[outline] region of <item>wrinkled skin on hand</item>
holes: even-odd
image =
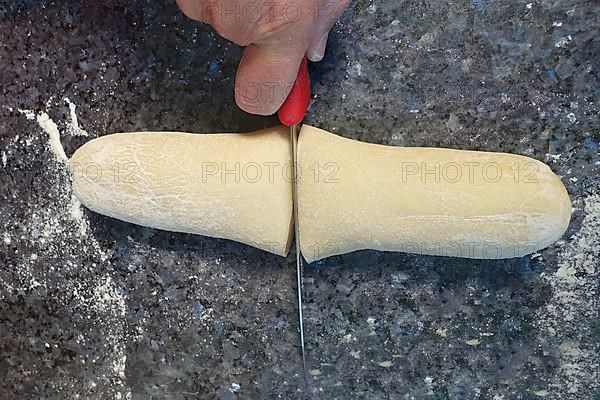
[[[238,68],[235,87],[235,99],[240,108],[250,113],[262,115],[270,115],[276,112],[287,96],[295,79],[304,54],[312,61],[320,61],[323,57],[329,31],[351,0],[176,0],[183,13],[191,18],[211,25],[223,37],[241,46],[246,47]]]

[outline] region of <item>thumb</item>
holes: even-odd
[[[235,87],[235,100],[239,107],[249,113],[261,115],[272,115],[280,108],[290,91],[298,73],[300,63],[306,51],[306,42],[302,45],[295,45],[293,41],[288,40],[282,41],[275,40],[267,43],[257,43],[248,45],[243,54],[237,73]]]
[[[344,10],[348,7],[350,0],[329,0],[325,6],[320,9],[319,18],[319,22],[316,27],[315,31],[309,43],[307,54],[309,60],[316,62],[320,61],[323,58],[327,42],[329,32],[340,17]]]

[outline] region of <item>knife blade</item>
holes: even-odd
[[[297,77],[288,96],[279,110],[278,115],[279,119],[283,125],[290,127],[291,152],[290,157],[292,165],[292,193],[294,226],[296,261],[297,293],[298,312],[301,350],[304,382],[308,387],[308,377],[306,356],[304,335],[303,312],[303,260],[300,247],[300,232],[298,220],[298,211],[297,184],[299,177],[297,159],[297,153],[299,125],[303,118],[310,102],[310,82],[308,72],[306,55],[301,62]]]

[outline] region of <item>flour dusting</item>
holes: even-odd
[[[78,235],[82,237],[87,235],[88,225],[87,221],[84,217],[83,213],[82,206],[79,200],[75,195],[71,195],[70,211],[71,210],[70,214],[73,220],[77,223],[78,229]]]
[[[126,303],[123,291],[112,276],[111,250],[100,244],[91,233],[88,218],[79,201],[72,193],[68,160],[60,140],[61,135],[57,123],[50,118],[47,107],[41,111],[17,110],[28,120],[37,123],[29,132],[20,132],[8,141],[7,149],[2,149],[1,163],[10,170],[9,157],[26,152],[32,156],[24,161],[39,166],[39,161],[45,162],[32,184],[34,188],[24,196],[14,196],[8,199],[19,207],[7,207],[2,214],[6,224],[0,230],[0,244],[13,253],[15,261],[0,271],[0,298],[6,304],[20,304],[14,299],[25,298],[25,309],[32,310],[42,328],[28,340],[32,347],[38,347],[43,354],[65,351],[69,352],[75,341],[80,349],[70,362],[57,368],[46,382],[47,397],[131,399],[132,395],[125,376],[127,360],[125,322]],[[6,378],[23,385],[49,367],[32,363],[12,366]],[[53,316],[44,314],[45,308],[37,305],[36,301],[66,312],[67,324],[60,326],[64,333],[55,337],[48,336],[46,332],[53,332]],[[76,119],[74,106],[69,103],[71,121],[66,121],[66,135],[88,135],[79,125]],[[43,151],[50,151],[59,162],[49,162]],[[72,371],[80,368],[90,372],[83,378]]]
[[[19,112],[25,116],[27,120],[32,121],[36,119],[35,113],[34,112],[30,110],[26,110],[18,109]]]
[[[49,138],[49,143],[52,151],[56,157],[58,161],[64,162],[69,161],[67,157],[60,141],[60,133],[56,124],[45,112],[41,112],[37,117],[37,121],[39,126],[48,134]]]
[[[64,97],[64,101],[68,104],[70,112],[70,117],[71,121],[69,125],[68,124],[68,129],[70,134],[76,136],[89,136],[88,132],[79,126],[78,118],[76,112],[76,106],[68,97]]]
[[[592,195],[583,200],[585,216],[580,229],[565,245],[558,257],[558,269],[554,274],[543,276],[553,291],[553,296],[543,309],[538,313],[536,324],[540,330],[541,341],[548,344],[548,348],[556,350],[560,365],[553,381],[549,383],[549,394],[546,398],[559,399],[580,399],[582,393],[594,392],[600,388],[600,346],[594,338],[594,324],[599,321],[600,270],[600,195]]]
[[[68,161],[68,157],[66,155],[60,140],[60,132],[57,125],[49,116],[46,112],[42,111],[36,116],[35,112],[31,110],[25,110],[19,109],[18,111],[26,117],[29,121],[37,120],[39,127],[48,135],[50,148],[58,161],[64,162]],[[76,112],[76,105],[68,98],[64,98],[65,102],[68,104],[70,112],[70,121],[67,126],[68,133],[73,136],[89,136],[88,132],[80,127],[79,124]],[[3,157],[3,159],[3,165],[5,162]]]
[[[117,287],[113,279],[109,276],[103,276],[95,288],[91,299],[89,299],[89,309],[95,311],[99,316],[107,315],[104,339],[107,359],[105,363],[110,369],[105,377],[99,376],[98,379],[105,379],[109,382],[115,383],[120,388],[125,389],[124,394],[125,399],[131,399],[131,392],[126,386],[125,378],[126,358],[126,352],[125,343],[122,339],[125,335],[124,329],[126,308],[124,296]],[[121,323],[114,323],[114,317],[118,317]],[[119,394],[122,399],[123,395],[120,391]]]

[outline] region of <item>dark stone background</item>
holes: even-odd
[[[127,224],[72,207],[68,174],[49,149],[47,134],[21,109],[47,113],[57,124],[68,156],[89,138],[72,134],[66,96],[76,104],[79,123],[92,137],[120,131],[177,130],[194,132],[247,131],[276,124],[276,119],[246,115],[233,104],[234,76],[241,49],[218,37],[211,29],[182,16],[173,1],[0,1],[0,226],[0,399],[97,399],[249,399],[309,397],[335,399],[598,399],[600,323],[598,318],[600,238],[599,155],[599,6],[592,0],[491,1],[485,0],[354,2],[333,30],[325,60],[310,66],[314,97],[306,122],[357,140],[396,145],[445,147],[519,153],[545,161],[563,178],[574,204],[573,220],[563,240],[533,256],[500,261],[483,261],[364,251],[332,258],[306,268],[306,323],[311,387],[302,389],[298,348],[293,256],[285,259],[233,242],[154,230]]]

